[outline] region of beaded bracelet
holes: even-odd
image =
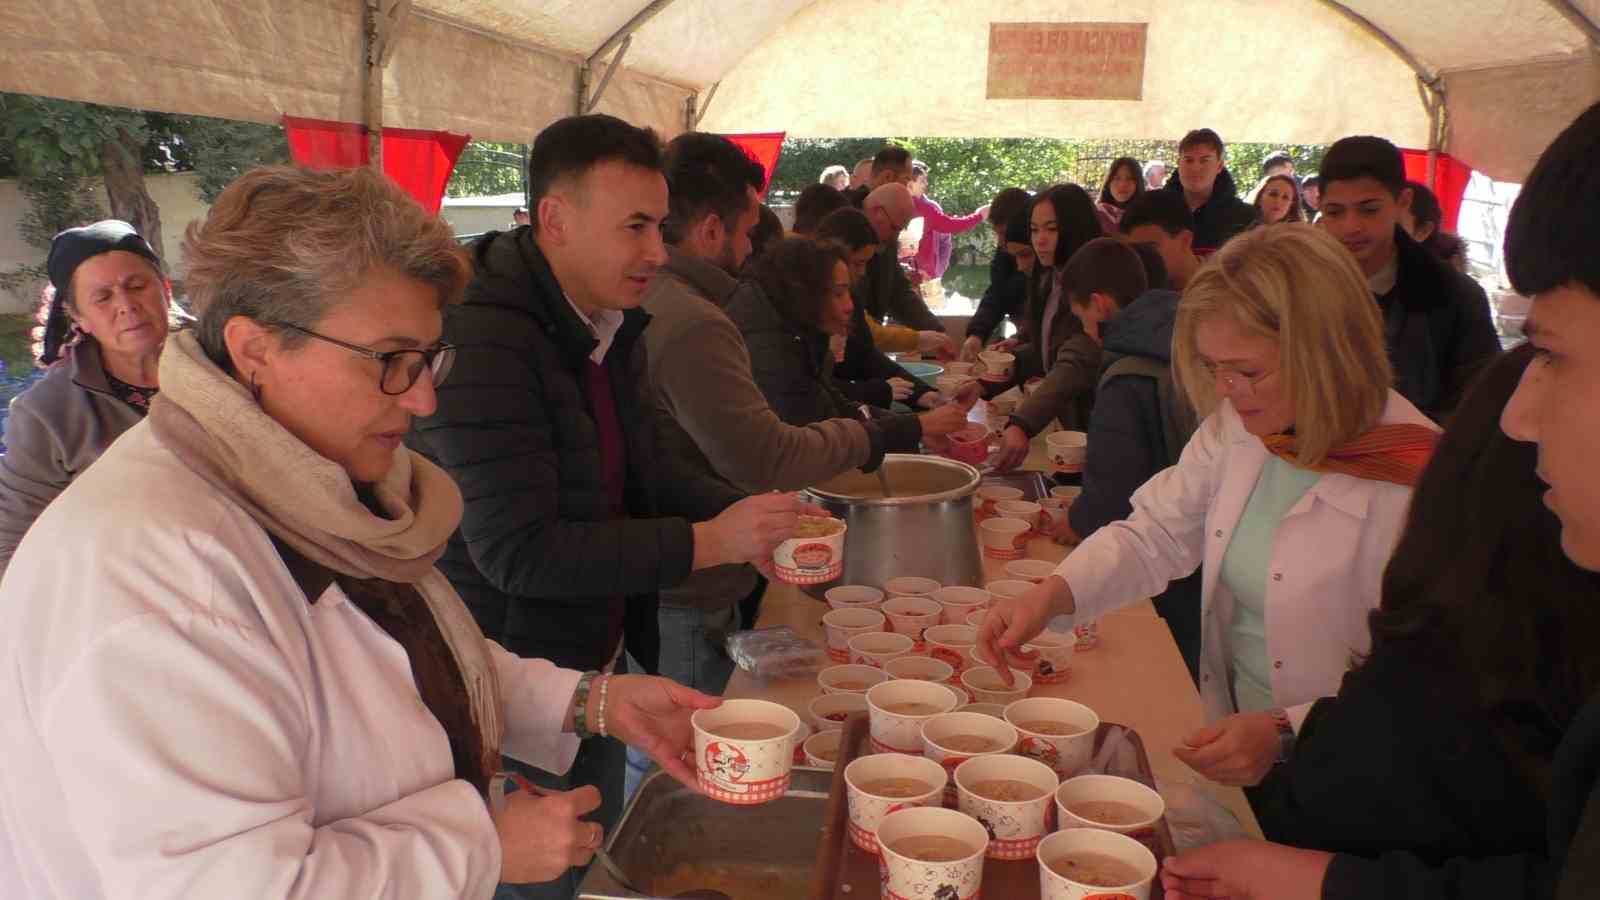
[[[600,683],[600,697],[597,712],[597,723],[600,736],[608,737],[605,715],[607,698],[611,676],[607,675]]]
[[[597,671],[587,671],[581,676],[574,695],[573,708],[573,731],[580,740],[586,740],[595,735],[588,730],[586,721],[588,701],[593,681],[601,674]]]

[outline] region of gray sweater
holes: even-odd
[[[0,458],[0,575],[4,570],[24,535],[43,510],[118,437],[144,418],[141,413],[112,395],[96,342],[87,339],[40,381],[13,399],[4,432],[6,451]]]

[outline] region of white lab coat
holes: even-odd
[[[402,648],[334,587],[309,606],[259,524],[193,474],[141,424],[132,429],[48,508],[25,537],[0,587],[0,893],[8,898],[403,898],[490,897],[500,872],[500,846],[484,801],[467,781],[456,780],[446,734],[421,701]],[[502,690],[505,751],[540,767],[565,772],[577,750],[577,739],[560,731],[580,673],[513,656],[491,644]]]
[[[1248,433],[1226,399],[1193,436],[1177,464],[1154,476],[1133,495],[1131,517],[1102,528],[1071,553],[1057,569],[1075,594],[1075,622],[1088,622],[1115,608],[1161,592],[1171,580],[1187,576],[1203,563],[1201,696],[1208,722],[1235,712],[1231,691],[1233,672],[1228,640],[1234,597],[1219,578],[1221,561],[1269,454],[1260,439]],[[1316,699],[1335,694],[1353,656],[1369,649],[1367,615],[1380,601],[1382,575],[1403,527],[1412,491],[1403,485],[1324,473],[1284,517],[1275,537],[1270,561],[1265,621],[1274,703],[1286,709],[1296,731]],[[1390,391],[1380,424],[1435,425],[1396,392]]]

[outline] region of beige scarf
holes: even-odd
[[[370,489],[388,518],[374,515],[361,501],[346,470],[311,449],[263,411],[245,387],[221,370],[203,353],[192,331],[170,335],[159,363],[160,391],[148,416],[157,439],[213,487],[229,496],[275,537],[312,562],[342,575],[411,585],[424,600],[461,673],[486,754],[497,754],[503,732],[499,714],[499,687],[486,639],[457,593],[433,567],[462,517],[463,501],[458,488],[443,470],[407,448],[398,449],[389,473]]]

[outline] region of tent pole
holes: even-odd
[[[620,67],[620,63],[634,32],[671,4],[674,0],[652,0],[580,64],[578,71],[576,106],[579,115],[590,113],[598,103],[614,73]],[[592,97],[590,91],[595,66],[615,49],[617,52]]]
[[[712,84],[703,101],[700,101],[690,123],[690,130],[697,130],[706,113],[707,110],[714,97],[720,85],[720,80]]]
[[[367,132],[370,167],[382,171],[383,88],[383,72],[391,58],[411,9],[412,0],[366,0],[364,7],[364,37],[363,124]]]
[[[1592,50],[1600,51],[1600,25],[1589,19],[1587,15],[1579,9],[1569,0],[1547,0],[1548,5],[1586,36]]]

